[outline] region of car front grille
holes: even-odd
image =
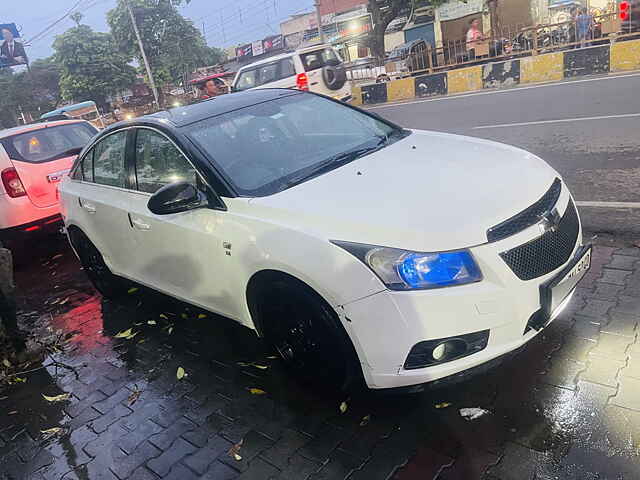
[[[562,186],[560,179],[556,178],[546,193],[537,201],[529,207],[512,217],[491,228],[487,232],[487,238],[489,242],[494,242],[508,237],[526,229],[532,225],[536,224],[544,214],[552,210],[559,198],[561,192]]]
[[[579,231],[579,222],[574,203],[570,200],[566,210],[555,231],[549,230],[537,239],[499,254],[520,280],[531,280],[549,273],[563,265],[569,258],[575,247]]]

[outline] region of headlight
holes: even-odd
[[[352,254],[368,266],[385,284],[389,289],[398,290],[428,289],[472,283],[482,280],[482,274],[471,253],[467,250],[437,253],[422,253],[403,250],[348,242],[334,241],[331,242]]]

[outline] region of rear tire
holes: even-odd
[[[113,299],[121,296],[126,293],[127,287],[124,279],[115,275],[110,271],[97,247],[90,241],[88,237],[79,231],[76,231],[70,234],[71,241],[77,253],[83,268],[86,274],[96,290],[105,297]]]
[[[302,283],[291,279],[278,279],[271,282],[260,291],[257,306],[260,324],[266,340],[278,353],[290,371],[303,381],[319,382],[324,386],[333,386],[342,391],[350,390],[363,378],[357,355],[353,346],[336,313],[318,294]]]

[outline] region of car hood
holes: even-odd
[[[487,242],[487,230],[531,205],[545,193],[558,175],[549,165],[531,153],[495,142],[449,134],[413,130],[411,135],[380,150],[311,180],[271,196],[252,199],[250,203],[262,211],[260,216],[297,228],[307,229],[330,240],[340,240],[422,251],[441,251],[469,247]]]

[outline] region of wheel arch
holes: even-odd
[[[258,310],[258,305],[260,298],[261,291],[270,283],[277,280],[282,280],[296,283],[311,291],[326,303],[336,315],[339,320],[339,315],[331,301],[316,288],[295,275],[278,269],[264,269],[254,273],[250,278],[245,289],[246,302],[250,317],[254,327],[259,336],[263,337],[264,329]]]

